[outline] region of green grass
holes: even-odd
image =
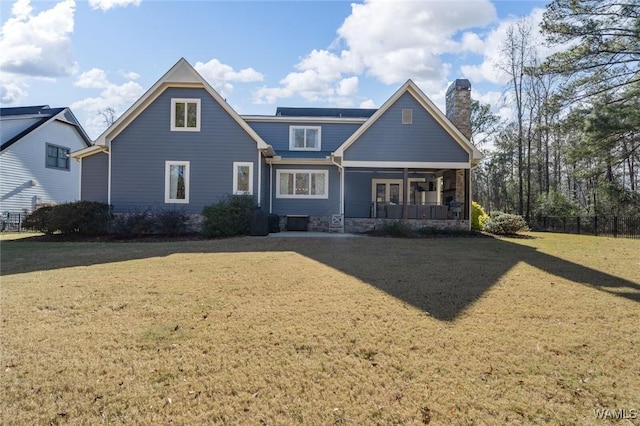
[[[0,424],[17,424],[387,424],[604,424],[594,415],[594,408],[640,410],[640,329],[640,241],[552,234],[534,234],[535,239],[450,238],[442,239],[343,238],[330,239],[245,238],[164,243],[44,243],[2,240],[0,290],[2,367]]]

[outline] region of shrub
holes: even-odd
[[[498,212],[498,214],[492,213],[488,220],[484,224],[484,230],[490,233],[500,235],[512,235],[522,231],[528,231],[529,229],[525,221],[522,216]]]
[[[78,234],[90,236],[106,234],[111,216],[109,204],[87,201],[74,202],[42,207],[33,212],[25,221],[25,226],[30,227],[48,234],[52,234],[57,231],[66,234]]]
[[[56,231],[50,228],[50,216],[53,206],[44,206],[39,208],[34,211],[24,220],[23,225],[26,228],[30,228],[49,235]]]
[[[184,209],[175,210],[171,209],[169,210],[165,210],[155,213],[154,217],[155,227],[159,233],[168,236],[176,236],[185,234],[187,231],[187,226],[189,218]]]
[[[123,238],[135,238],[150,234],[153,232],[154,222],[151,213],[147,210],[143,211],[135,211],[131,213],[116,216],[111,225],[111,232]]]
[[[400,220],[395,221],[385,221],[380,230],[380,232],[384,235],[403,238],[412,237],[416,235],[416,230],[409,224]]]
[[[472,219],[471,226],[473,230],[482,230],[485,223],[489,217],[484,210],[481,205],[474,201],[472,203]]]
[[[202,229],[203,234],[207,237],[220,237],[242,235],[248,235],[250,228],[250,220],[254,210],[257,207],[252,196],[246,195],[231,195],[223,198],[216,204],[206,206],[203,210],[204,221]]]

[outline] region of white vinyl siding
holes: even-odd
[[[240,195],[253,195],[253,163],[249,162],[233,162],[233,194]]]
[[[290,126],[289,150],[300,151],[304,150],[313,151],[317,151],[321,150],[321,126]]]
[[[201,117],[201,104],[200,99],[181,99],[171,98],[171,131],[200,131]]]
[[[277,189],[276,194],[276,198],[299,198],[328,199],[328,188],[329,180],[328,171],[324,170],[278,170],[276,182]]]
[[[190,169],[189,171],[190,161],[165,161],[165,203],[189,203],[189,181]]]

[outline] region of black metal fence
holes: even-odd
[[[1,215],[0,218],[0,231],[4,232],[7,231],[15,231],[20,232],[24,230],[23,225],[23,221],[28,215],[21,213],[10,213],[8,212]]]
[[[586,216],[554,217],[544,216],[533,218],[529,223],[530,229],[534,231],[583,234],[640,239],[640,218],[634,217],[604,216]]]

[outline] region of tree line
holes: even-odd
[[[522,215],[527,221],[536,216],[597,215],[640,216],[640,2],[636,0],[555,0],[548,5],[540,28],[534,28],[526,19],[509,26],[506,39],[500,47],[500,61],[495,64],[509,79],[504,95],[505,102],[513,112],[511,119],[502,120],[491,111],[491,106],[472,101],[472,118],[473,141],[487,156],[474,171],[474,197],[487,211],[503,211]],[[535,31],[542,31],[548,48],[556,52],[542,60],[533,36]]]

